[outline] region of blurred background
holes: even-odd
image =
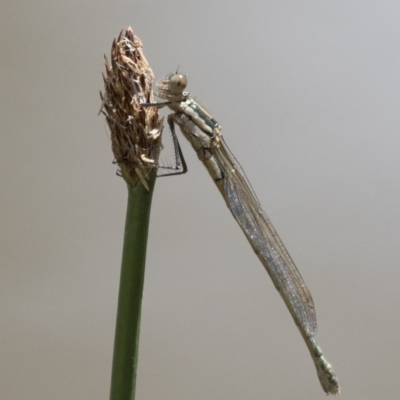
[[[399,290],[400,162],[399,114],[400,86],[400,5],[398,1],[345,0],[321,1],[250,0],[246,1],[67,1],[36,0],[0,4],[1,165],[0,300],[0,398],[10,400],[108,399],[127,191],[123,180],[115,175],[108,131],[103,116],[98,116],[104,53],[109,54],[113,37],[129,25],[143,42],[145,54],[157,78],[178,68],[189,75],[189,91],[203,102],[222,125],[225,139],[245,170],[263,206],[286,244],[314,298],[319,324],[317,339],[340,379],[343,399],[395,399],[398,395],[400,348]],[[307,349],[284,304],[201,163],[182,136],[181,143],[190,170],[186,175],[157,180],[152,209],[139,360],[137,400],[296,399],[325,399]]]

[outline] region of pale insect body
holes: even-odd
[[[158,91],[157,96],[165,100],[165,103],[153,104],[159,107],[166,105],[175,113],[168,115],[168,121],[174,138],[176,138],[174,124],[179,126],[183,134],[187,138],[214,180],[226,203],[252,247],[269,274],[275,286],[281,295],[302,335],[312,356],[321,385],[327,394],[338,394],[340,388],[336,377],[331,366],[322,353],[314,338],[317,331],[317,326],[315,310],[311,295],[298,270],[269,219],[263,210],[243,170],[227,146],[221,134],[221,127],[208,111],[192,98],[185,90],[187,83],[186,75],[176,73],[168,76],[159,82],[157,86]]]

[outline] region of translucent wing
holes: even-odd
[[[311,295],[294,263],[282,242],[268,217],[263,210],[243,170],[222,138],[220,145],[212,150],[213,155],[226,176],[218,185],[230,210],[246,236],[251,245],[267,271],[286,304],[295,322],[306,337],[314,337],[317,330],[316,313]]]

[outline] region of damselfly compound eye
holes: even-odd
[[[183,92],[187,85],[187,79],[186,75],[180,74],[175,74],[170,78],[169,85],[169,91],[173,94],[179,94]]]

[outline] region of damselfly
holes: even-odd
[[[182,167],[182,172],[186,172],[186,167],[175,132],[175,124],[179,126],[183,134],[189,141],[211,176],[223,197],[228,207],[241,228],[253,249],[267,271],[278,291],[281,295],[304,339],[313,359],[322,388],[328,394],[338,394],[340,388],[336,377],[330,364],[324,356],[314,337],[317,331],[316,313],[311,295],[293,261],[269,219],[263,210],[243,170],[227,146],[221,133],[221,126],[204,108],[185,91],[187,84],[187,77],[183,74],[175,73],[164,78],[157,85],[158,92],[157,97],[164,99],[163,103],[148,103],[143,105],[160,107],[167,106],[174,112],[168,116],[168,122],[171,130],[176,153],[178,168]]]

